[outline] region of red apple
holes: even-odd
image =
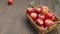
[[[27,8],[27,10],[26,10],[28,14],[30,14],[34,12],[33,8],[29,7],[31,8]]]
[[[43,14],[49,13],[48,12],[49,8],[46,6],[41,6],[42,11],[41,9],[42,13]]]
[[[54,22],[48,19],[47,18],[44,22],[44,24],[47,28],[48,27],[54,24]]]
[[[43,19],[41,20],[45,20],[45,16],[40,14],[38,14],[38,18]]]
[[[33,20],[36,20],[37,16],[37,14],[35,13],[31,13],[30,16]]]
[[[40,29],[44,29],[44,25],[40,25]]]
[[[45,14],[45,18],[52,20],[54,20],[54,14],[50,12],[49,12]]]
[[[36,24],[40,25],[38,26],[43,25],[43,20],[39,18],[35,21],[36,23]]]
[[[34,7],[33,9],[35,13],[39,14],[40,12],[41,14],[41,8],[38,8]]]
[[[11,5],[13,1],[14,0],[8,0],[8,4]]]

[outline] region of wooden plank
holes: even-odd
[[[8,20],[4,18],[6,18],[5,13],[8,9],[9,7],[5,4],[3,4],[7,2],[4,0],[0,0],[0,34],[1,32],[2,31],[4,27],[7,22],[6,20]],[[3,3],[2,4],[2,2],[3,2]]]
[[[22,5],[20,5],[20,8],[18,10],[20,10],[21,13],[20,13],[21,15],[20,15],[20,19],[21,19],[19,22],[16,26],[18,26],[18,27],[15,27],[15,29],[14,29],[14,34],[36,34],[35,31],[31,28],[31,25],[28,24],[26,19],[25,9],[31,1],[31,0],[22,0],[21,4],[22,3]],[[23,2],[23,3],[22,2]],[[31,30],[32,29],[32,30]]]
[[[7,18],[8,19],[6,24],[1,33],[2,34],[13,34],[14,27],[17,25],[15,24],[19,22],[18,21],[19,16],[17,15],[19,15],[16,10],[18,10],[16,9],[20,6],[18,5],[19,6],[13,5],[12,6],[9,10],[8,9],[5,13],[5,15],[8,15],[6,16]],[[9,7],[10,7],[10,6],[9,5]]]
[[[57,14],[59,18],[60,16],[60,7],[58,5],[54,4],[54,10],[56,14],[56,16]],[[57,27],[58,30],[58,34],[60,34],[60,24],[58,28]],[[59,1],[60,4],[60,0],[56,0],[58,1]],[[55,1],[55,0],[54,0],[54,1]]]
[[[0,0],[0,17],[1,15],[0,20],[0,34],[37,34],[37,33],[34,29],[29,23],[26,16],[25,11],[25,10],[31,1],[32,1],[34,0],[13,0],[14,2],[13,1],[13,5],[9,6],[7,3],[7,0]],[[54,5],[51,3],[53,3],[52,0],[38,0],[36,1],[40,2],[41,5],[44,5],[48,6],[51,10],[55,9],[53,10],[56,11],[56,13],[60,16],[59,14],[60,12],[59,13],[60,9]],[[52,31],[47,34],[57,34],[56,30],[54,31]],[[52,7],[54,6],[55,8]],[[60,32],[59,28],[58,29]],[[58,11],[59,12],[57,12],[57,11]]]

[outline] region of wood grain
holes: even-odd
[[[29,22],[28,22],[27,17],[26,17],[25,10],[29,4],[30,2],[34,0],[13,0],[13,4],[10,6],[8,5],[7,0],[0,0],[0,34],[37,34],[37,32],[34,30],[34,28],[30,25]],[[52,0],[37,0],[38,2],[40,2],[41,5],[45,5],[48,6],[51,10],[54,10],[58,16],[60,16],[59,14],[60,13],[60,8],[53,3],[54,0],[53,1]],[[57,31],[56,30],[52,31],[47,34],[57,34]],[[57,28],[58,29],[58,32],[60,34],[59,32],[60,32],[60,28],[59,27]],[[52,4],[53,3],[53,4]]]

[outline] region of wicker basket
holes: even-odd
[[[47,27],[43,29],[40,28],[32,19],[29,15],[30,14],[27,14],[28,20],[29,18],[30,23],[38,33],[39,34],[45,34],[49,32],[50,31],[55,30],[60,23],[60,18],[59,20],[58,16],[55,15],[55,12],[54,14],[55,16],[54,22],[56,22],[51,26]]]

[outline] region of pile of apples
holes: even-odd
[[[30,7],[26,9],[27,14],[29,14],[29,15],[36,24],[41,28],[49,27],[50,26],[54,24],[54,21],[53,21],[55,17],[53,13],[50,11],[49,12],[49,8],[46,6],[42,6],[38,7],[32,7],[34,8]]]

